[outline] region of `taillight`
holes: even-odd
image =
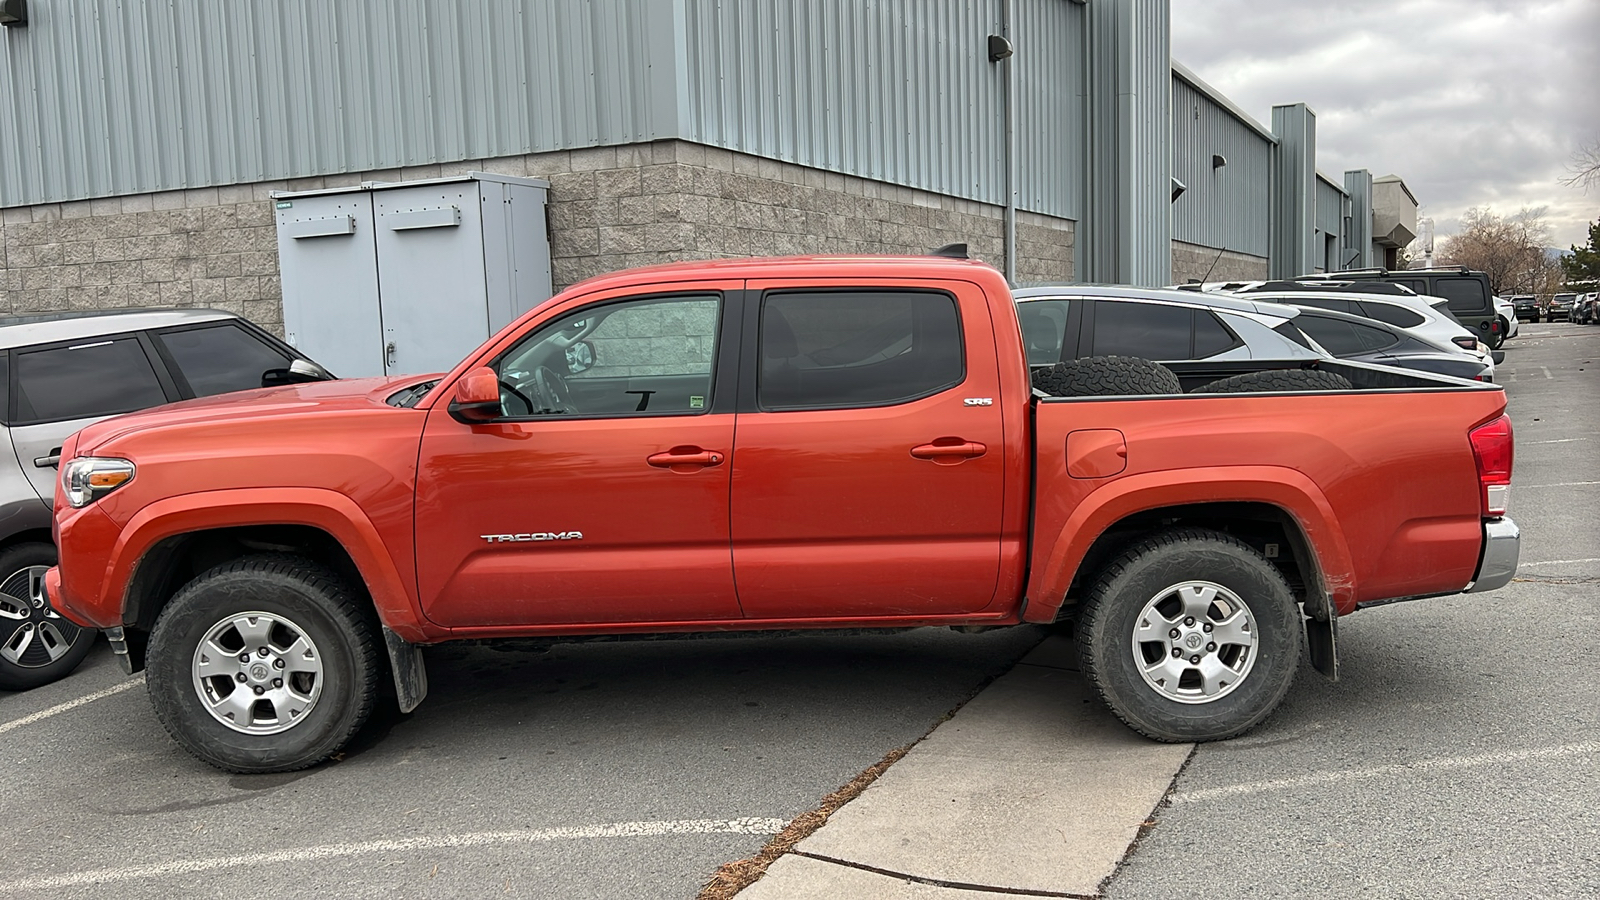
[[[1511,419],[1504,415],[1474,429],[1468,435],[1474,454],[1481,485],[1481,496],[1483,515],[1491,518],[1503,516],[1507,510],[1509,486],[1513,465],[1514,443]]]
[[[1466,335],[1451,338],[1453,343],[1465,350],[1475,350],[1478,342],[1474,336]]]

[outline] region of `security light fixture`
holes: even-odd
[[[1171,201],[1174,202],[1187,190],[1187,186],[1175,177],[1171,179]]]
[[[988,38],[988,53],[990,62],[998,62],[1012,56],[1014,52],[1011,42],[1006,37],[996,34],[990,34]]]
[[[0,0],[0,25],[9,27],[26,25],[28,20],[27,11],[27,0]]]
[[[1212,159],[1212,165],[1213,169],[1219,169],[1227,165],[1227,160],[1222,154],[1213,154]]]

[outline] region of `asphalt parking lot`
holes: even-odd
[[[333,896],[690,897],[721,863],[750,855],[779,827],[894,749],[912,743],[1040,640],[1040,628],[965,635],[930,629],[890,635],[773,637],[563,645],[548,650],[470,645],[429,650],[431,697],[412,716],[382,716],[341,759],[304,773],[230,777],[191,759],[162,733],[138,680],[123,678],[102,646],[72,678],[28,693],[0,695],[0,818],[10,839],[0,844],[0,896]],[[1306,668],[1279,714],[1248,737],[1197,748],[1142,840],[1101,890],[1110,899],[1184,896],[1592,897],[1600,893],[1600,706],[1592,697],[1600,634],[1600,327],[1525,324],[1501,369],[1519,442],[1511,512],[1524,531],[1520,579],[1497,593],[1422,601],[1362,612],[1341,624],[1342,681],[1332,685]]]

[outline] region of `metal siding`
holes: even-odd
[[[1342,269],[1354,269],[1365,268],[1373,265],[1372,222],[1372,177],[1369,170],[1348,170],[1344,173],[1345,185],[1351,201],[1351,232],[1345,235],[1344,252],[1347,261]]]
[[[412,0],[326,3],[315,0],[277,0],[271,3],[221,3],[205,0],[35,0],[27,27],[4,29],[0,62],[9,89],[0,105],[0,206],[391,168],[677,136],[680,89],[676,0],[543,0],[535,4],[469,0],[451,4]]]
[[[1315,247],[1315,158],[1316,136],[1315,115],[1304,103],[1275,106],[1272,111],[1272,130],[1280,140],[1274,151],[1272,217],[1269,262],[1269,275],[1275,278],[1292,278],[1311,272],[1320,256]]]
[[[1345,214],[1345,195],[1342,189],[1326,181],[1319,176],[1316,180],[1315,203],[1315,225],[1317,230],[1327,234],[1343,236],[1343,218]]]
[[[1269,226],[1272,143],[1176,74],[1172,81],[1173,176],[1189,188],[1173,205],[1173,240],[1264,257],[1269,253]],[[1221,154],[1228,162],[1220,170],[1212,167],[1212,154]]]
[[[688,63],[684,138],[746,153],[1000,205],[1004,203],[1002,109],[1004,67],[987,61],[987,35],[999,32],[999,2],[927,4],[924,0],[758,0],[686,0],[684,57]],[[1020,207],[1067,218],[1077,217],[1077,139],[1081,105],[1077,59],[1081,45],[1082,8],[1059,0],[1020,0],[1014,61],[1018,68]]]

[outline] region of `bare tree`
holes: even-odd
[[[1546,283],[1552,267],[1559,272],[1559,265],[1550,260],[1545,250],[1549,237],[1549,228],[1544,221],[1545,207],[1526,208],[1508,217],[1501,217],[1488,208],[1472,208],[1462,217],[1460,232],[1445,239],[1439,253],[1442,262],[1463,265],[1486,273],[1496,294],[1535,293]]]
[[[1562,185],[1581,187],[1586,190],[1592,186],[1600,185],[1600,138],[1596,138],[1574,152],[1573,158],[1568,167],[1569,175],[1559,180]]]

